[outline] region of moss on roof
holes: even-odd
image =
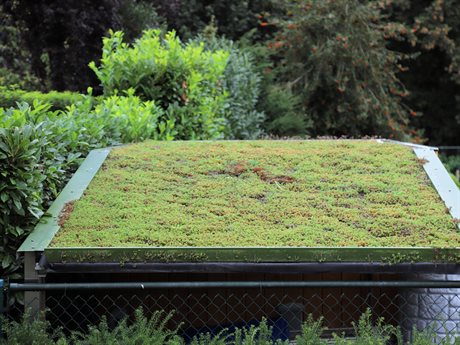
[[[404,247],[408,246],[439,247],[459,247],[460,235],[452,218],[436,192],[411,148],[394,144],[369,141],[326,140],[322,141],[280,141],[146,142],[113,149],[109,156],[81,199],[66,207],[61,219],[61,228],[50,247],[208,246],[299,246],[316,247],[321,246]]]

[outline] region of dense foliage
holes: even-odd
[[[104,316],[98,325],[90,326],[88,333],[74,333],[67,337],[57,329],[50,333],[50,325],[48,321],[33,320],[27,312],[20,322],[3,322],[0,329],[5,334],[6,338],[0,338],[0,345],[99,345],[103,344],[120,345],[183,345],[187,343],[181,335],[180,329],[171,329],[166,326],[174,314],[156,311],[149,317],[144,316],[143,310],[137,309],[133,322],[123,319],[118,324],[111,327]],[[330,339],[324,337],[325,329],[322,324],[322,319],[316,320],[310,314],[302,326],[301,333],[295,339],[296,344],[303,345],[325,345],[329,344],[340,345],[384,345],[390,342],[399,345],[422,345],[435,343],[441,345],[457,344],[459,339],[451,336],[441,339],[430,329],[423,331],[412,330],[412,340],[404,341],[400,328],[385,323],[383,318],[378,318],[374,321],[371,313],[368,309],[357,322],[353,322],[354,333],[355,337],[347,337],[343,334],[333,333]],[[201,333],[194,337],[188,344],[195,345],[287,345],[290,341],[274,338],[273,329],[265,318],[258,324],[232,330],[224,329],[217,334]]]
[[[163,25],[177,31],[183,39],[194,38],[214,17],[218,34],[234,40],[242,39],[249,46],[266,46],[268,38],[278,37],[270,45],[284,48],[270,55],[266,72],[275,76],[262,77],[262,93],[258,100],[258,110],[266,114],[265,131],[276,135],[315,134],[382,135],[408,133],[420,140],[427,139],[434,145],[458,144],[458,133],[460,129],[460,79],[459,75],[460,15],[456,1],[432,0],[365,1],[358,0],[339,16],[321,21],[320,7],[327,13],[336,13],[340,2],[328,1],[316,1],[311,9],[309,0],[294,2],[282,1],[238,0],[231,3],[219,0],[204,1],[190,0],[105,0],[96,4],[86,1],[36,1],[32,4],[24,0],[6,0],[0,10],[2,33],[0,37],[0,78],[4,84],[14,83],[26,88],[34,88],[84,91],[89,84],[99,91],[95,77],[85,66],[100,55],[101,43],[99,39],[111,29],[124,31],[126,40],[130,43],[145,29]],[[337,61],[332,61],[334,67],[347,66],[346,73],[358,73],[355,79],[346,74],[339,81],[340,85],[334,84],[338,71],[322,70],[312,74],[311,69],[331,61],[330,57],[323,62],[317,59],[325,57],[327,50],[318,53],[315,59],[307,45],[291,44],[302,32],[307,34],[302,43],[317,44],[321,38],[327,38],[331,49],[337,49]],[[413,59],[401,61],[402,68],[394,73],[394,64],[371,70],[372,62],[393,60],[396,53],[411,54]],[[368,75],[373,78],[364,90],[352,85]],[[351,58],[370,62],[369,69],[359,64],[352,67],[345,64]],[[297,73],[308,77],[309,84],[295,82]],[[335,30],[349,42],[335,41],[331,30]],[[321,108],[321,102],[333,97],[332,105]],[[358,18],[359,14],[367,23],[345,19]],[[316,24],[319,35],[312,35],[311,30]],[[390,72],[386,77],[376,72],[384,70]],[[365,109],[377,105],[375,113]],[[283,59],[291,66],[286,71]],[[306,92],[301,92],[302,85],[307,85]],[[338,89],[346,85],[343,95]],[[255,66],[259,71],[266,70],[261,66]],[[396,80],[404,82],[405,90]],[[374,59],[379,53],[382,60]],[[386,125],[388,118],[394,122]],[[398,87],[390,87],[393,81]],[[384,16],[377,15],[380,10]]]
[[[131,45],[123,42],[123,32],[112,32],[110,37],[104,38],[103,53],[99,68],[93,61],[90,66],[96,74],[101,82],[105,95],[109,96],[130,88],[144,100],[154,100],[165,112],[171,118],[175,118],[178,131],[177,139],[189,138],[194,139],[219,138],[224,127],[224,107],[226,99],[226,95],[222,86],[222,80],[228,57],[228,53],[222,50],[210,51],[205,51],[203,46],[192,42],[184,46],[174,32],[170,32],[162,38],[160,30],[151,30],[146,32]]]
[[[152,6],[144,3],[140,4],[135,0],[104,0],[95,2],[88,0],[71,0],[63,2],[58,0],[47,1],[41,0],[31,2],[26,0],[5,0],[4,5],[4,10],[11,18],[14,23],[21,28],[21,38],[30,59],[31,72],[41,80],[44,89],[49,85],[53,89],[61,91],[65,90],[80,91],[85,90],[87,86],[97,84],[94,75],[87,72],[87,63],[100,55],[101,43],[100,38],[105,35],[110,28],[117,29],[123,28],[130,38],[138,36],[144,29],[158,26],[160,22]]]
[[[218,34],[233,40],[239,39],[244,34],[258,26],[258,17],[262,11],[271,9],[273,6],[272,1],[262,0],[238,0],[229,2],[224,0],[211,0],[207,1],[193,0],[177,0],[173,1],[161,0],[147,0],[148,3],[155,3],[158,9],[158,13],[164,16],[169,29],[173,29],[178,30],[179,35],[187,39],[192,37],[198,32],[204,29],[214,18],[218,27]]]
[[[6,108],[14,107],[19,103],[24,103],[32,104],[36,101],[38,101],[51,104],[52,110],[65,110],[65,108],[83,100],[83,96],[79,93],[71,92],[67,91],[61,92],[52,91],[47,93],[42,93],[38,91],[26,91],[19,89],[13,89],[5,87],[0,87],[0,107]],[[92,100],[96,101],[96,97]]]
[[[13,18],[13,16],[5,11],[4,4],[0,4],[0,86],[5,85],[14,85],[25,89],[40,88],[40,80],[32,73],[31,60],[27,50],[24,48],[25,44],[24,39],[21,34],[21,30],[20,26]]]
[[[406,71],[399,76],[410,92],[406,103],[421,115],[412,119],[413,125],[424,130],[424,135],[434,145],[458,145],[460,128],[460,9],[458,1],[444,0],[419,1],[415,0],[400,0],[393,1],[381,2],[383,9],[397,25],[390,26],[386,28],[396,32],[399,37],[398,41],[392,40],[392,48],[407,53],[417,53],[417,57],[405,63]]]
[[[147,138],[174,139],[256,138],[263,135],[290,136],[344,135],[351,136],[377,135],[427,142],[434,145],[458,145],[460,128],[460,12],[458,2],[450,0],[346,1],[285,1],[237,0],[230,3],[222,0],[104,0],[96,2],[87,0],[50,1],[4,0],[0,6],[0,107],[16,109],[0,109],[0,233],[4,250],[0,254],[2,273],[14,278],[20,263],[15,260],[14,250],[90,149],[118,143],[143,140]],[[55,91],[83,91],[92,86],[97,97]],[[150,28],[167,27],[177,31],[185,44],[173,32],[165,35]],[[206,26],[214,20],[217,27],[211,35]],[[110,29],[119,30],[101,41]],[[92,71],[86,65],[94,60]],[[456,159],[449,158],[450,167]]]
[[[219,50],[223,50],[229,53],[228,59],[224,73],[223,80],[223,85],[224,89],[227,93],[226,103],[223,107],[226,121],[225,128],[225,137],[232,139],[255,139],[261,136],[263,131],[262,126],[265,119],[265,114],[256,109],[261,89],[261,75],[257,72],[254,59],[251,52],[240,48],[232,41],[215,35],[217,28],[212,23],[205,28],[203,35],[199,35],[194,41],[204,44],[205,49],[212,51]]]
[[[391,138],[406,139],[408,134],[407,125],[410,111],[404,107],[400,99],[407,93],[397,77],[400,67],[400,55],[387,49],[382,31],[383,21],[378,8],[357,0],[311,1],[296,2],[290,9],[291,16],[282,24],[285,28],[278,33],[270,46],[278,50],[283,59],[279,65],[280,71],[280,79],[301,98],[305,115],[313,125],[310,131],[312,135],[360,136],[364,133],[371,135],[380,135]]]
[[[125,96],[115,95],[105,99],[95,106],[91,96],[82,97],[82,101],[68,107],[66,111],[50,111],[51,105],[35,102],[32,106],[25,103],[19,104],[17,108],[0,109],[0,233],[2,250],[0,254],[0,272],[2,277],[16,278],[22,261],[16,259],[16,250],[46,208],[57,195],[83,159],[91,149],[110,146],[128,142],[148,139],[163,140],[171,140],[180,135],[188,139],[185,134],[176,127],[175,120],[167,117],[162,109],[152,101],[143,101],[133,94],[133,90],[128,90]]]

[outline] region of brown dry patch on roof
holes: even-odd
[[[69,218],[74,208],[74,204],[75,200],[66,203],[63,208],[59,215],[59,219],[58,222],[59,226],[63,226]]]
[[[209,171],[207,175],[213,175],[224,174],[236,177],[238,177],[244,173],[251,172],[255,174],[263,181],[271,184],[278,183],[282,184],[291,183],[295,182],[295,178],[285,175],[278,175],[274,176],[265,169],[261,167],[257,167],[249,168],[246,162],[237,162],[237,163],[230,165],[227,169],[218,171]]]

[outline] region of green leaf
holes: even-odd
[[[6,202],[9,198],[9,196],[6,192],[2,192],[1,194],[0,192],[0,199],[2,202]]]
[[[3,257],[2,262],[2,268],[4,269],[11,265],[12,264],[14,260],[13,259],[10,255],[7,254]]]

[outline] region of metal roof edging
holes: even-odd
[[[403,142],[389,139],[379,139],[376,141],[384,143],[386,142],[411,147],[419,160],[425,161],[423,167],[425,171],[439,195],[445,204],[449,212],[455,220],[460,221],[460,189],[455,184],[452,180],[448,172],[436,153],[439,149],[438,147],[428,146]],[[460,222],[457,225],[460,230]]]
[[[440,149],[438,147],[422,145],[418,144],[404,142],[395,140],[387,139],[376,139],[377,142],[384,143],[391,143],[409,147],[416,148],[431,150],[432,150],[436,151]]]
[[[50,263],[46,262],[43,266],[47,273],[62,274],[74,273],[97,274],[106,273],[110,274],[125,273],[139,273],[143,274],[158,273],[203,273],[207,274],[222,273],[261,273],[268,274],[273,273],[277,274],[332,273],[355,273],[372,274],[376,273],[389,274],[433,273],[444,274],[460,274],[460,265],[453,263],[439,263],[425,262],[403,263],[359,262],[298,262],[268,263],[261,262],[257,263],[239,262],[191,262],[179,263],[175,262],[163,263],[159,262],[153,263],[133,263],[127,262],[122,264],[118,263],[97,262],[85,263]]]
[[[460,190],[456,185],[437,155],[435,151],[427,147],[412,147],[417,157],[424,162],[423,167],[439,195],[444,202],[449,212],[455,220],[460,221]],[[460,230],[460,222],[457,225]]]
[[[112,148],[105,148],[103,149],[96,149],[91,151],[78,169],[41,219],[19,248],[17,253],[30,252],[42,252],[49,244],[59,229],[59,215],[67,203],[79,199],[82,195],[110,152]]]

